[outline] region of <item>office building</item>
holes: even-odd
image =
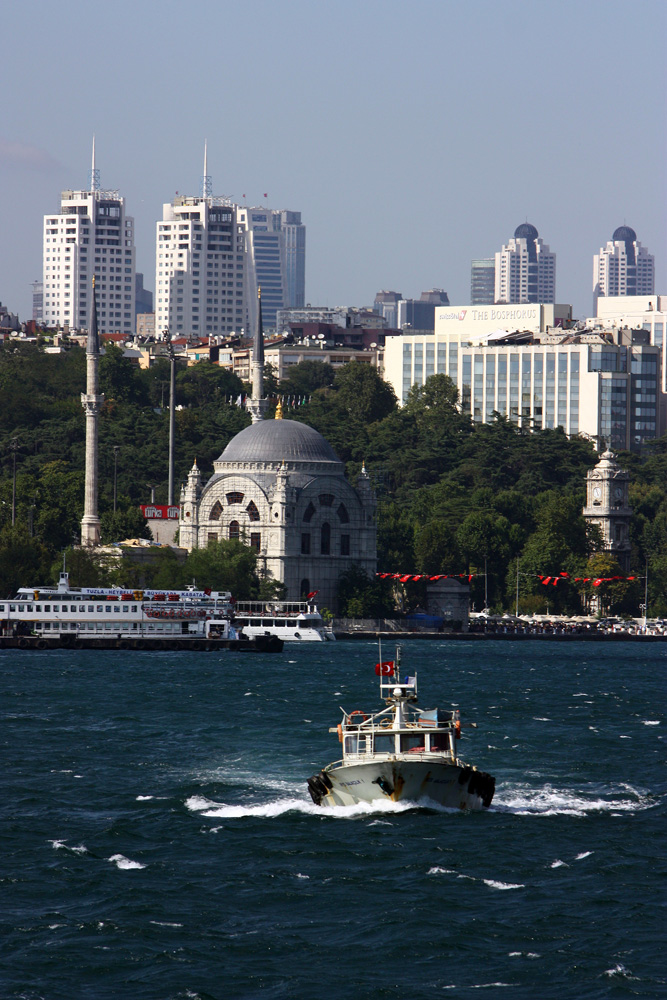
[[[205,150],[202,192],[200,196],[176,196],[173,202],[163,205],[163,218],[157,224],[156,253],[155,320],[157,337],[164,336],[166,331],[173,335],[192,337],[241,331],[245,321],[244,308],[245,240],[238,227],[237,207],[228,199],[212,195],[211,179],[207,172],[207,158]]]
[[[495,300],[495,257],[490,258],[476,259],[471,261],[471,294],[470,301],[471,305],[493,304]]]
[[[628,226],[624,225],[615,230],[610,241],[594,256],[593,277],[594,312],[597,312],[597,302],[600,297],[619,296],[653,295],[654,291],[654,256],[637,240],[635,231]]]
[[[555,283],[556,257],[539,236],[537,229],[527,222],[518,226],[513,237],[495,256],[495,276],[494,303],[555,303]]]
[[[661,348],[649,343],[648,332],[642,330],[614,338],[613,332],[567,329],[553,325],[563,320],[561,305],[537,304],[515,309],[501,308],[438,310],[435,335],[404,332],[402,338],[388,338],[385,347],[385,378],[392,384],[400,403],[404,403],[411,387],[440,372],[448,375],[458,387],[461,409],[476,422],[491,422],[496,411],[528,429],[562,427],[568,435],[586,434],[600,446],[639,451],[644,443],[662,434],[664,398],[660,390]],[[531,313],[510,319],[512,313]]]
[[[43,321],[43,312],[44,292],[43,281],[35,280],[32,284],[32,319],[37,325],[42,325]]]
[[[238,224],[245,236],[246,270],[246,324],[251,329],[256,328],[258,291],[261,287],[263,324],[265,331],[277,329],[277,311],[294,306],[303,306],[305,295],[305,227],[302,223],[300,213],[283,210],[273,210],[260,207],[238,207]]]
[[[436,307],[449,306],[448,293],[441,289],[432,289],[422,293],[419,300],[409,299],[402,299],[398,302],[397,311],[397,325],[399,329],[407,327],[417,330],[434,330]]]
[[[94,139],[89,190],[67,190],[62,192],[60,213],[44,216],[43,271],[43,322],[48,327],[68,327],[73,330],[87,327],[92,301],[92,277],[96,277],[96,292],[98,308],[98,328],[100,333],[133,333],[135,320],[135,267],[134,220],[126,215],[124,198],[116,191],[101,189],[99,174],[95,160],[95,144]]]
[[[398,328],[398,304],[403,298],[401,293],[389,290],[382,290],[376,294],[373,307],[375,312],[384,317],[387,326],[393,328]]]

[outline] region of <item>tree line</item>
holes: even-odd
[[[489,424],[476,424],[459,410],[456,386],[442,374],[412,388],[404,406],[399,407],[392,389],[370,365],[353,363],[334,371],[327,363],[307,361],[293,367],[280,383],[267,365],[266,382],[270,394],[285,401],[284,417],[313,425],[332,445],[353,482],[365,463],[378,496],[378,570],[411,574],[470,573],[472,601],[478,609],[515,610],[518,595],[520,612],[574,613],[582,609],[582,589],[574,577],[606,578],[623,575],[580,515],[585,501],[586,472],[599,460],[591,443],[580,437],[568,439],[562,429],[526,431],[499,414]],[[0,434],[0,593],[54,577],[64,550],[72,550],[78,540],[83,506],[85,427],[80,395],[85,389],[85,352],[78,347],[53,356],[33,345],[10,343],[0,350],[0,410],[4,417]],[[153,488],[157,503],[167,503],[169,362],[162,359],[143,371],[111,345],[100,360],[100,387],[105,396],[99,424],[99,503],[103,542],[148,535],[137,505],[148,501]],[[632,568],[638,582],[614,581],[596,590],[612,609],[637,614],[648,567],[649,614],[667,615],[667,437],[662,437],[640,456],[623,452],[617,458],[630,473]],[[249,389],[234,374],[206,361],[177,371],[176,383],[176,483],[185,479],[195,457],[205,477],[229,440],[249,423],[249,414],[234,401]],[[353,570],[341,582],[342,610],[365,616],[395,613],[424,603],[424,583],[369,580]],[[222,566],[232,578],[232,553],[219,550],[197,556],[202,566],[173,563],[162,553],[153,572],[158,586],[176,585],[182,574],[196,574],[201,586]],[[242,574],[233,576],[239,594],[257,595],[260,585],[252,552],[241,545],[249,557]],[[70,557],[89,578],[95,567],[72,551]],[[570,574],[553,587],[539,580],[562,572]],[[124,583],[130,584],[131,567],[123,564],[112,572],[126,574]]]

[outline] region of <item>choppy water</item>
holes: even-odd
[[[374,709],[378,703],[373,643],[289,646],[281,656],[191,653],[0,652],[3,850],[0,854],[0,996],[5,1000],[296,998],[420,998],[445,997],[567,998],[664,997],[667,993],[665,954],[665,692],[667,645],[406,642],[403,666],[419,673],[422,707],[457,705],[479,728],[465,730],[460,754],[497,777],[497,795],[489,812],[469,814],[391,806],[322,812],[310,802],[304,780],[339,753],[337,738],[326,731],[340,720],[339,707]]]

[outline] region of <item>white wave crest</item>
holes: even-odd
[[[152,795],[137,795],[136,797],[136,801],[148,801],[153,799],[155,797]]]
[[[525,884],[508,883],[497,880],[481,878],[457,872],[455,870],[449,869],[439,866],[434,866],[428,870],[427,875],[451,874],[460,879],[467,879],[471,881],[482,882],[491,888],[499,890],[507,890],[524,888]]]
[[[234,805],[213,801],[201,796],[192,796],[186,800],[185,805],[190,811],[197,812],[206,817],[217,818],[236,819],[249,817],[273,819],[290,812],[294,812],[326,818],[353,819],[359,817],[381,814],[398,814],[417,808],[416,804],[408,801],[397,803],[387,800],[370,803],[360,803],[349,806],[325,807],[317,806],[305,798],[287,797],[260,803]]]
[[[118,868],[123,870],[138,869],[142,869],[146,867],[145,865],[138,862],[132,861],[121,854],[117,854],[110,857],[108,861],[116,864]]]
[[[589,856],[594,852],[591,851],[586,851],[579,854],[575,857],[575,860],[580,860],[584,859]]]
[[[490,887],[500,890],[507,890],[524,888],[525,884],[504,883],[496,880],[482,879],[483,882]]]
[[[539,815],[546,816],[559,815],[582,816],[595,812],[639,812],[652,806],[645,795],[626,785],[623,789],[626,797],[616,797],[612,791],[609,798],[604,798],[597,794],[575,789],[557,789],[549,785],[538,788],[531,788],[525,785],[502,786],[495,795],[491,809],[498,812],[509,812],[518,815]]]
[[[661,724],[659,720],[643,720],[643,724],[646,726],[658,726]]]

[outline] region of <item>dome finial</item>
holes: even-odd
[[[282,401],[283,400],[279,399],[276,407],[274,419],[279,420],[283,420],[283,410]]]

